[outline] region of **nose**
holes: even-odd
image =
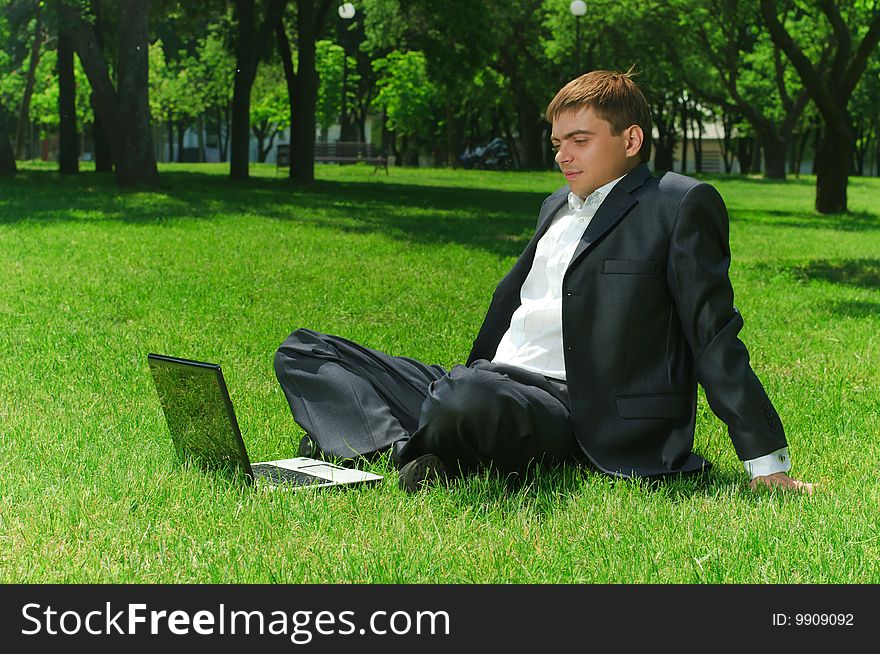
[[[554,160],[559,164],[570,161],[570,157],[564,143],[561,143],[558,147],[558,149],[555,155]]]

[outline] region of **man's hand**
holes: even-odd
[[[776,487],[785,490],[794,490],[812,495],[814,487],[814,484],[801,481],[790,477],[785,472],[779,472],[768,475],[755,477],[750,483],[751,490],[757,490],[759,484],[772,488]]]

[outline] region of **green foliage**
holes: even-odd
[[[233,85],[236,65],[234,56],[226,46],[221,30],[222,26],[218,25],[211,28],[206,36],[198,40],[197,54],[190,61],[190,65],[196,68],[193,75],[200,87],[207,108],[225,108],[231,104],[233,92]]]
[[[268,126],[272,129],[283,129],[290,125],[290,107],[286,83],[282,66],[277,62],[262,62],[258,68],[254,83],[251,90],[250,117],[251,124],[263,124]]]
[[[169,60],[164,45],[160,39],[149,46],[150,78],[150,107],[153,120],[161,122],[170,120],[192,123],[205,111],[209,103],[207,92],[214,73],[209,71],[201,60],[196,57],[188,56],[185,51],[180,51],[177,58]]]
[[[362,0],[359,4],[365,17],[364,21],[365,39],[362,47],[369,53],[384,52],[405,47],[406,43],[407,24],[401,11],[400,0]]]
[[[425,55],[417,51],[409,51],[405,53],[394,51],[387,56],[373,62],[374,71],[380,76],[377,83],[379,92],[374,102],[374,106],[385,111],[388,129],[403,135],[425,135],[434,133],[436,125],[435,118],[440,99],[437,88],[428,75]]]
[[[0,121],[12,123],[14,114],[20,102],[24,87],[27,68],[22,69],[22,62],[17,60],[14,52],[16,43],[11,32],[10,26],[4,12],[0,10]]]
[[[354,57],[349,56],[344,64],[343,60],[345,56],[343,47],[331,41],[319,39],[316,43],[316,67],[319,78],[319,84],[316,111],[317,125],[323,129],[327,129],[338,120],[342,109],[343,85],[343,75],[345,71],[345,84],[346,100],[349,109],[357,99],[355,91],[360,80],[360,76],[357,71],[357,63]]]
[[[41,129],[41,137],[47,137],[47,129],[57,128],[59,121],[58,97],[59,93],[57,67],[57,51],[50,49],[42,52],[35,71],[35,83],[29,109],[30,119],[38,123]],[[76,90],[76,109],[78,129],[82,130],[84,125],[93,123],[94,118],[90,103],[91,88],[78,57],[74,56],[74,75]],[[24,91],[26,75],[30,57],[29,53],[15,74],[10,76],[0,87],[0,93],[9,97],[9,102],[20,103]]]

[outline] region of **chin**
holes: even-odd
[[[571,191],[582,198],[582,199],[586,197],[589,193],[587,192],[586,187],[582,184],[578,184],[573,186],[570,185]]]

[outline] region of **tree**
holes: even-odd
[[[109,74],[109,68],[93,25],[78,10],[65,3],[59,5],[60,12],[95,95],[94,112],[110,133],[117,185],[124,186],[149,185],[157,182],[158,176],[150,126],[148,79],[148,54],[149,0],[120,0],[118,18],[118,48],[116,62],[118,86],[114,87]]]
[[[232,109],[230,175],[233,179],[248,179],[249,173],[250,102],[251,91],[259,63],[264,53],[272,30],[282,16],[287,0],[267,0],[265,12],[258,25],[259,18],[254,0],[235,0],[235,17],[237,21],[236,60]]]
[[[251,124],[252,130],[257,140],[257,160],[261,163],[265,161],[274,144],[274,140],[278,133],[289,125],[290,115],[287,95],[282,70],[277,61],[264,61],[259,67],[252,89],[251,116]]]
[[[14,153],[9,139],[10,129],[14,123],[12,107],[16,96],[15,84],[18,80],[16,75],[12,74],[14,70],[14,59],[3,45],[9,41],[10,32],[6,17],[0,11],[0,176],[13,176],[17,170]]]
[[[208,122],[215,126],[220,158],[224,163],[227,159],[231,128],[231,111],[235,72],[235,60],[233,55],[224,44],[220,26],[212,26],[207,36],[199,40],[195,62],[191,66],[194,70],[194,77],[202,90],[206,107],[206,114],[212,119]]]
[[[748,121],[761,143],[765,160],[765,178],[784,179],[786,174],[786,160],[791,137],[809,100],[809,96],[798,76],[785,61],[764,30],[760,30],[760,17],[753,5],[732,0],[703,0],[697,3],[689,2],[681,13],[680,22],[694,38],[696,57],[680,57],[678,48],[670,48],[670,55],[687,71],[689,87],[698,95],[731,113],[737,113]],[[702,72],[708,59],[715,74],[714,79],[706,80]]]
[[[9,140],[8,134],[1,118],[0,121],[0,176],[11,176],[15,174],[17,170],[15,159]]]
[[[57,60],[58,84],[59,142],[59,171],[63,174],[74,174],[78,172],[79,145],[77,135],[76,90],[74,59],[74,49],[70,38],[62,28],[58,35]]]
[[[38,0],[20,4],[24,8],[31,9],[33,13],[33,21],[34,25],[25,87],[21,103],[15,138],[15,156],[19,159],[23,157],[29,113],[29,108],[35,81],[35,72],[45,37],[45,31],[43,27],[43,14],[41,10],[42,3]]]
[[[877,172],[880,176],[880,109],[880,52],[875,51],[875,55],[870,60],[866,72],[855,89],[850,102],[849,111],[853,119],[854,140],[853,159],[853,169],[856,175],[865,175],[866,169],[870,164],[870,147],[874,144],[876,157]]]
[[[761,12],[774,43],[783,51],[795,67],[824,121],[824,131],[816,153],[817,172],[816,209],[820,214],[847,211],[847,188],[851,154],[855,141],[848,106],[854,90],[866,68],[870,56],[880,39],[880,9],[875,5],[869,10],[858,0],[836,3],[831,0],[818,0],[818,8],[830,25],[834,51],[828,62],[809,60],[803,46],[795,41],[790,30],[779,20],[779,12],[775,0],[761,0]],[[799,6],[801,20],[809,16],[808,6]],[[846,12],[841,11],[841,4],[845,5]]]
[[[424,53],[427,74],[437,89],[441,104],[437,122],[444,130],[446,158],[449,165],[455,165],[458,148],[461,138],[459,121],[455,119],[459,112],[461,99],[469,94],[474,76],[492,59],[496,41],[493,21],[496,17],[490,4],[470,2],[463,3],[452,0],[411,0],[400,4],[400,10],[409,31],[408,49]]]
[[[437,89],[428,76],[425,54],[415,51],[401,53],[394,51],[384,58],[374,61],[373,66],[379,77],[377,84],[379,92],[374,102],[375,106],[385,112],[388,129],[400,136],[417,138],[421,136],[423,140],[434,131],[434,116],[442,103]]]
[[[294,71],[292,48],[283,17],[277,20],[275,26],[276,38],[285,74],[291,111],[290,178],[306,182],[314,180],[314,146],[316,126],[316,111],[319,82],[316,65],[316,42],[326,21],[332,0],[296,0],[297,67]]]
[[[330,126],[338,119],[341,127],[345,127],[346,118],[343,114],[343,88],[347,99],[346,105],[351,106],[356,100],[354,89],[360,78],[356,70],[357,63],[353,57],[346,57],[344,48],[328,40],[316,41],[316,68],[319,79],[318,95],[316,107],[316,121],[322,132],[322,139],[326,140],[326,135]],[[342,134],[339,140],[355,140],[348,135]],[[346,72],[345,79],[343,74],[347,70],[352,72]]]
[[[517,153],[519,168],[538,169],[544,168],[544,145],[549,139],[549,127],[544,120],[543,111],[549,98],[559,85],[560,68],[553,65],[545,50],[550,42],[550,25],[554,19],[562,19],[558,12],[560,3],[549,5],[542,0],[528,0],[509,4],[495,0],[491,5],[491,25],[495,26],[496,33],[493,39],[499,45],[497,57],[493,58],[491,67],[503,76],[509,85],[511,106],[514,112],[512,116],[522,147]],[[532,33],[537,38],[526,38]]]

